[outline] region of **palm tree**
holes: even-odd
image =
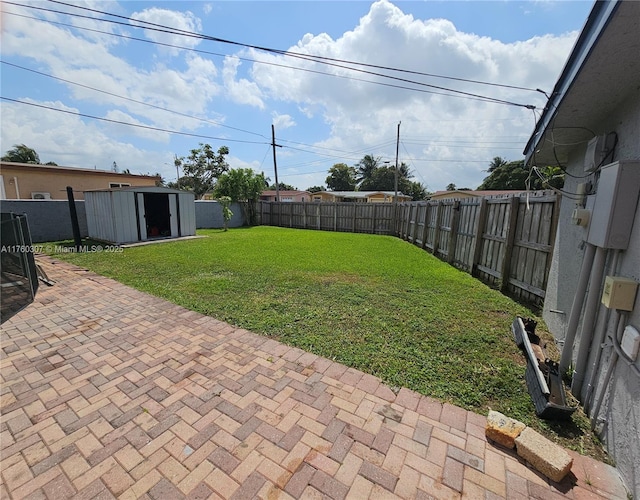
[[[398,168],[398,178],[401,179],[408,179],[406,180],[413,178],[413,174],[410,169],[410,168],[406,163],[402,162]]]
[[[374,157],[371,155],[365,155],[355,166],[357,175],[356,178],[357,183],[360,184],[364,181],[371,179],[375,171],[380,165],[381,161],[381,157]]]
[[[13,148],[6,152],[4,156],[0,159],[3,161],[22,163],[37,164],[41,164],[39,156],[35,150],[26,146],[25,144],[20,144],[18,145],[14,145]]]

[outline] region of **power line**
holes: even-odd
[[[5,61],[0,61],[1,63],[26,71],[77,86],[90,90],[108,95],[135,103],[181,116],[226,128],[262,137],[266,139],[265,135],[243,129],[227,125],[211,120],[194,116],[174,110],[131,98],[93,87],[38,71]]]
[[[91,32],[165,47],[172,48],[220,57],[233,57],[242,61],[294,70],[304,72],[381,86],[448,97],[453,97],[484,102],[496,102],[495,98],[483,97],[474,97],[435,91],[370,80],[305,68],[233,55],[218,53],[210,51],[145,39],[132,36],[64,23],[57,21],[43,19],[10,12],[1,11],[5,14],[36,20],[50,24],[68,27],[78,30]],[[5,3],[40,10],[94,20],[92,17],[39,7],[17,4],[5,1]],[[110,20],[99,20],[129,27],[143,28],[131,24],[118,22]],[[155,30],[172,34],[183,34],[162,30]],[[360,71],[355,68],[347,68],[356,71]],[[416,82],[417,85],[429,85]],[[450,92],[460,92],[454,90]],[[379,75],[391,78],[385,75]]]
[[[216,140],[224,142],[231,142],[253,144],[267,144],[264,142],[253,141],[225,138],[217,137],[199,134],[183,132],[144,125],[125,122],[68,110],[61,109],[34,103],[27,102],[2,96],[0,96],[0,99],[21,104],[59,112],[107,122],[150,130],[185,136],[202,138]]]
[[[330,61],[334,63],[341,63],[416,75],[482,85],[513,89],[541,93],[547,95],[541,89],[504,84],[497,83],[429,73],[392,67],[323,56],[307,54],[255,45],[200,34],[151,22],[128,17],[94,9],[88,7],[71,4],[57,0],[49,0],[50,2],[119,18],[121,19],[130,20],[159,28],[173,30],[178,34],[197,37],[218,42],[230,44],[276,54],[302,58],[316,62],[321,61]]]
[[[531,109],[536,109],[534,105],[518,103],[506,100],[458,90],[397,77],[382,73],[360,69],[330,61],[342,61],[337,59],[300,54],[292,52],[233,41],[171,27],[95,9],[66,3],[55,0],[48,0],[53,3],[114,17],[143,25],[138,26],[109,19],[99,19],[79,14],[15,3],[6,1],[7,4],[83,18],[144,29],[233,45],[301,59],[371,75],[444,91],[452,94],[442,94],[451,97],[455,96]],[[343,61],[347,64],[369,67],[374,65],[349,61]],[[409,90],[418,91],[422,90],[409,87],[401,87]],[[406,72],[395,68],[388,68],[389,70]],[[400,87],[397,85],[387,85],[391,87]]]

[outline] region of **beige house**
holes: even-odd
[[[353,202],[386,203],[392,203],[395,195],[394,191],[321,191],[313,193],[312,197],[312,201],[317,202]],[[398,193],[398,201],[401,202],[411,201],[411,197],[402,193]]]
[[[498,190],[488,191],[466,190],[450,190],[448,191],[437,191],[431,195],[430,200],[447,200],[451,199],[458,200],[471,198],[494,197],[494,198],[501,197],[517,196],[525,192],[521,190]]]
[[[74,191],[74,198],[78,201],[84,199],[83,191],[133,186],[155,186],[161,178],[155,176],[118,173],[110,171],[34,164],[28,164],[8,162],[0,162],[0,199],[67,199],[66,187],[71,186]]]
[[[307,202],[311,201],[312,194],[308,191],[292,190],[279,190],[279,198],[281,202]],[[277,192],[274,190],[266,190],[261,193],[260,200],[265,201],[276,201]]]

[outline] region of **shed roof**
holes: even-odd
[[[187,193],[190,194],[194,194],[191,191],[181,190],[158,186],[126,186],[124,187],[117,187],[105,189],[98,189],[83,191],[86,192],[103,192],[124,191],[143,192],[152,193],[183,194]]]

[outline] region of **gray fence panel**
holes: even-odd
[[[28,218],[32,241],[38,243],[73,239],[73,233],[68,202],[64,200],[2,200],[0,204],[2,212],[12,212],[16,214],[26,214]],[[88,232],[85,205],[83,200],[75,200],[81,237],[88,237]]]

